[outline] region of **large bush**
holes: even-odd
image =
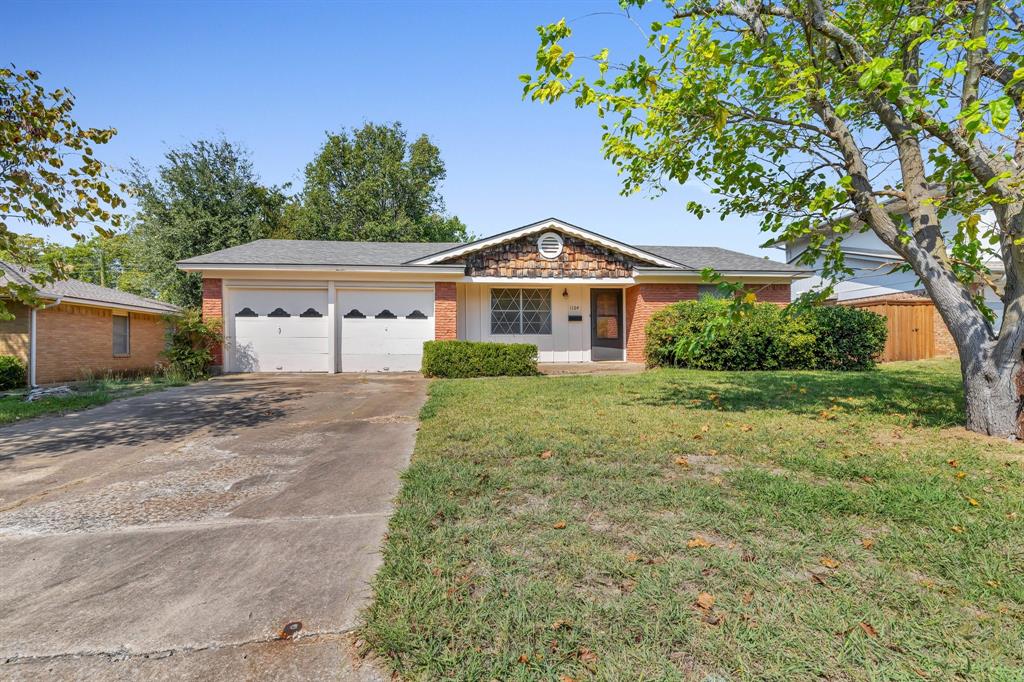
[[[495,376],[527,376],[537,374],[537,346],[532,344],[511,344],[445,340],[445,341],[425,341],[422,366],[423,375],[430,377],[459,378]]]
[[[788,314],[776,305],[768,303],[756,304],[745,314],[735,320],[729,317],[729,302],[707,298],[699,301],[678,302],[656,313],[648,323],[646,353],[648,366],[676,366],[715,370],[827,369],[844,370],[870,368],[885,346],[886,326],[884,318],[869,312],[847,308],[810,308],[798,314]]]
[[[206,376],[213,361],[213,349],[222,342],[222,333],[219,321],[203,321],[200,310],[190,309],[179,315],[168,318],[169,326],[167,347],[163,354],[169,362],[168,373],[185,381],[194,381]]]
[[[6,355],[0,355],[0,390],[6,390],[25,387],[27,383],[26,365],[21,359],[14,356]]]

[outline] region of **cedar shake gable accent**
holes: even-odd
[[[531,278],[581,278],[586,279],[631,278],[635,267],[645,264],[611,249],[579,237],[554,230],[560,234],[563,240],[562,252],[553,260],[540,255],[537,240],[539,235],[529,234],[507,242],[498,243],[476,251],[439,262],[447,264],[464,263],[466,276],[479,277]]]

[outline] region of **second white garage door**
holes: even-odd
[[[340,326],[340,369],[344,372],[371,372],[418,371],[421,365],[423,342],[434,339],[434,295],[432,289],[420,290],[389,289],[373,290],[353,290],[338,290],[337,312]]]

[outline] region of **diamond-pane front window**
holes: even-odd
[[[552,333],[551,289],[517,289],[497,288],[491,290],[491,334],[523,334],[546,335]]]

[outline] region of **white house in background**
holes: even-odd
[[[837,285],[835,295],[837,302],[844,304],[868,298],[902,297],[911,294],[928,296],[914,271],[893,271],[904,261],[893,251],[870,229],[859,233],[855,227],[843,238],[841,246],[847,266],[852,269],[854,274]],[[809,235],[792,242],[775,245],[786,251],[786,263],[795,264],[807,249],[810,239]],[[819,275],[793,282],[791,290],[793,298],[813,289],[820,289],[824,282]],[[1003,305],[997,293],[990,287],[985,287],[985,301],[997,316],[996,330],[1002,318]],[[958,217],[948,215],[940,224],[943,234],[949,236],[955,234]],[[999,285],[1003,277],[1002,263],[994,259],[989,265],[995,282]],[[820,274],[823,259],[819,257],[812,267]],[[889,211],[899,213],[899,202],[889,203]]]

